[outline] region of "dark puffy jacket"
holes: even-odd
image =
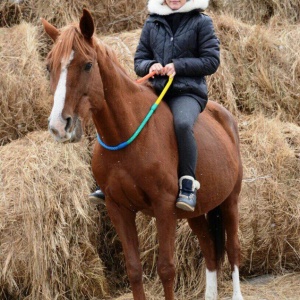
[[[135,55],[134,62],[134,66],[136,74],[142,77],[149,73],[150,66],[158,61],[163,66],[169,63],[173,62],[175,67],[176,74],[172,85],[166,96],[171,97],[179,94],[186,94],[191,95],[198,100],[203,110],[207,100],[207,88],[205,76],[212,74],[216,71],[220,63],[219,52],[219,41],[215,34],[212,21],[210,17],[201,13],[197,9],[184,14],[174,36],[169,25],[164,17],[159,15],[153,14],[146,20]],[[158,95],[162,90],[168,80],[167,76],[156,76],[151,81]]]

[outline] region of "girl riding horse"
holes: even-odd
[[[105,193],[107,211],[120,238],[124,252],[127,272],[135,300],[142,300],[146,299],[142,281],[142,266],[139,258],[138,239],[135,221],[138,210],[156,218],[159,248],[157,269],[164,288],[165,299],[174,300],[174,290],[175,266],[174,261],[176,220],[186,218],[191,228],[198,238],[202,253],[206,263],[206,284],[205,299],[217,300],[217,272],[225,247],[225,232],[226,234],[226,248],[233,275],[233,300],[243,299],[240,289],[239,276],[240,250],[238,238],[238,199],[241,188],[242,171],[237,124],[231,114],[216,102],[208,101],[206,108],[195,122],[194,129],[195,140],[200,154],[195,171],[196,177],[201,179],[201,189],[197,191],[197,200],[194,211],[188,212],[177,208],[175,204],[178,193],[177,177],[178,149],[173,124],[173,116],[167,104],[163,101],[136,140],[126,147],[118,151],[109,151],[96,142],[92,160],[92,169],[97,182]],[[140,124],[146,114],[157,98],[153,88],[146,84],[142,85],[133,81],[122,67],[111,49],[94,37],[94,24],[91,14],[85,9],[78,25],[72,24],[60,30],[42,19],[45,30],[55,43],[47,58],[47,67],[50,73],[50,88],[54,95],[54,103],[49,119],[49,130],[57,142],[78,141],[82,137],[81,124],[91,117],[101,140],[108,145],[115,145],[128,139]]]

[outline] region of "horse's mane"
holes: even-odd
[[[50,65],[51,71],[56,72],[60,71],[61,64],[67,63],[70,56],[72,50],[76,49],[82,55],[87,58],[89,52],[91,48],[91,44],[87,43],[84,37],[80,31],[78,24],[74,23],[65,27],[60,30],[60,34],[52,49],[48,55],[48,61]],[[93,36],[92,42],[94,46],[98,46],[101,53],[111,60],[127,74],[126,70],[124,68],[120,63],[114,50],[112,49],[102,41]]]
[[[60,34],[52,49],[48,55],[48,61],[50,65],[52,71],[55,72],[59,71],[61,64],[67,63],[73,49],[80,52],[83,56],[88,57],[89,50],[91,49],[91,45],[88,44],[81,33],[78,24],[73,23],[65,27],[60,30]]]
[[[112,62],[125,71],[122,65],[121,65],[119,60],[115,51],[102,41],[98,39],[97,40],[97,45],[98,45],[100,50],[102,54],[106,55]]]

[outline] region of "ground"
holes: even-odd
[[[241,282],[241,287],[244,298],[244,300],[300,300],[300,273],[294,273],[276,277],[272,275],[265,275]],[[228,284],[225,284],[225,291],[220,291],[221,294],[219,300],[231,300],[230,290],[231,292],[231,284],[229,281]],[[132,294],[128,293],[117,298],[111,298],[111,300],[133,300]],[[148,295],[149,300],[163,300],[163,298],[158,298],[154,296]]]

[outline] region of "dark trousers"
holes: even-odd
[[[193,130],[194,124],[198,116],[201,112],[201,107],[197,100],[190,96],[178,96],[171,99],[166,100],[166,102],[170,108],[172,112],[174,120],[174,124],[175,132],[177,140],[179,155],[179,165],[178,174],[179,178],[186,175],[191,176],[195,179],[195,173],[196,169],[197,159],[198,152]]]

